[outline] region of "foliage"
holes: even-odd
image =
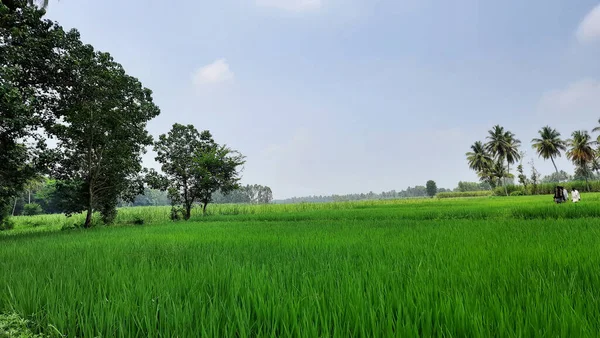
[[[35,203],[29,203],[31,204],[27,204],[24,206],[23,215],[29,216],[38,215],[43,213],[42,207],[39,204]]]
[[[54,169],[54,176],[66,183],[60,187],[68,190],[71,198],[63,200],[69,204],[65,208],[68,213],[87,212],[85,227],[91,227],[91,218],[93,211],[100,211],[104,223],[110,223],[115,216],[117,203],[120,198],[131,199],[141,191],[141,185],[136,180],[141,168],[141,156],[145,151],[145,146],[150,145],[152,140],[146,129],[146,122],[159,115],[159,109],[153,104],[150,90],[143,88],[138,80],[126,74],[121,65],[115,62],[109,54],[94,51],[91,46],[85,46],[74,51],[73,55],[79,65],[73,86],[61,93],[64,103],[61,112],[61,122],[53,125],[51,130],[58,140],[57,159]]]
[[[42,338],[44,335],[32,333],[30,329],[31,323],[15,313],[10,314],[0,314],[0,338]]]
[[[537,194],[538,192],[538,186],[540,175],[535,166],[534,160],[532,158],[529,163],[531,167],[531,174],[530,179],[531,183],[530,190],[531,194]]]
[[[535,150],[539,157],[541,157],[546,160],[549,159],[551,160],[557,174],[559,173],[554,160],[555,158],[560,157],[562,152],[566,151],[567,145],[565,141],[560,138],[561,134],[557,130],[550,127],[550,126],[546,126],[538,131],[540,137],[532,139],[532,146]]]
[[[64,60],[64,50],[71,44],[77,41],[77,34],[73,32],[65,33],[60,26],[48,20],[43,20],[44,11],[28,5],[24,0],[14,0],[7,4],[10,8],[0,1],[0,112],[0,186],[0,209],[11,203],[23,190],[25,184],[44,168],[44,154],[45,146],[44,139],[38,130],[55,120],[54,113],[60,98],[54,94],[58,88],[65,85],[62,74],[68,73]],[[1,224],[5,213],[0,213]]]
[[[572,138],[567,141],[568,146],[569,148],[567,152],[567,158],[572,161],[576,168],[575,177],[583,177],[587,182],[591,174],[591,169],[590,165],[596,156],[596,153],[593,147],[595,142],[591,140],[591,136],[585,130],[580,130],[572,133]]]
[[[9,230],[13,229],[15,226],[15,222],[13,218],[12,217],[8,217],[8,215],[5,216],[7,217],[3,218],[3,223],[0,223],[0,231]]]
[[[522,164],[519,164],[517,168],[519,183],[524,186],[528,186],[526,185],[530,182],[529,181],[527,177],[524,172],[524,169]]]
[[[212,202],[212,195],[217,191],[227,194],[239,188],[239,174],[238,167],[245,163],[244,156],[237,152],[225,146],[217,146],[207,151],[201,150],[197,151],[194,157],[194,166],[191,171],[197,182],[196,188],[198,192],[198,199],[203,206],[203,214],[206,214],[206,208],[208,203]]]
[[[441,199],[448,198],[454,198],[475,197],[484,197],[493,195],[491,190],[474,191],[476,190],[468,190],[470,191],[466,191],[462,192],[461,191],[449,192],[441,192],[436,194],[436,197]]]
[[[484,182],[467,182],[459,181],[457,187],[454,191],[463,192],[474,191],[491,190],[491,186],[488,183]]]
[[[569,181],[573,180],[573,177],[561,169],[558,173],[555,172],[549,175],[547,175],[541,178],[540,182],[543,183],[555,183],[560,182]]]
[[[436,194],[438,189],[437,188],[436,182],[432,180],[430,180],[426,182],[426,186],[427,194],[429,197],[434,197]]]
[[[488,133],[487,137],[488,141],[485,145],[485,150],[493,156],[494,162],[487,176],[496,177],[501,185],[506,185],[503,179],[512,177],[510,173],[510,165],[518,161],[521,157],[518,148],[520,145],[520,140],[516,139],[514,134],[509,131],[505,131],[503,127],[499,125],[495,125]],[[505,189],[506,196],[509,192]],[[507,165],[504,167],[505,160]]]
[[[225,146],[221,146],[216,143],[209,131],[198,132],[193,125],[174,124],[168,134],[160,135],[153,148],[157,154],[156,161],[160,163],[163,176],[151,170],[147,178],[148,182],[152,187],[167,191],[173,207],[172,219],[179,219],[179,205],[183,206],[183,219],[188,220],[191,216],[191,209],[195,202],[201,202],[203,206],[203,213],[206,213],[206,205],[212,201],[212,194],[218,191],[226,195],[239,187],[238,167],[244,163],[243,156]]]
[[[259,204],[267,204],[272,202],[273,198],[271,187],[255,184],[251,185],[242,186],[226,194],[220,191],[215,192],[213,195],[213,203],[221,204],[226,203],[234,203],[238,204],[242,203]]]

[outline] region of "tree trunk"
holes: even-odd
[[[14,203],[12,212],[12,216],[14,216],[16,208],[17,202],[18,200],[16,196],[14,199]]]
[[[557,180],[560,181],[559,171],[558,170],[556,165],[553,159],[553,157],[550,157],[551,160],[557,174]]]
[[[507,179],[510,175],[510,164],[507,160]],[[507,189],[507,183],[508,182],[504,181],[504,185],[505,191],[506,196],[509,196]]]
[[[592,192],[591,191],[588,181],[588,177],[586,174],[586,188],[588,192]]]
[[[93,210],[92,211],[91,200],[88,206],[86,218],[84,225],[84,228],[89,228],[91,227],[91,223]]]
[[[185,213],[184,218],[186,221],[190,219],[191,215],[191,210],[192,204],[190,203],[186,203],[185,206]]]
[[[203,216],[206,216],[206,210],[208,202],[203,202]]]
[[[86,228],[86,229],[91,227],[92,216],[93,212],[93,191],[91,182],[91,178],[90,181],[88,185],[88,189],[89,195],[88,199],[87,212],[86,219],[84,224],[84,228]]]
[[[31,204],[31,190],[28,190],[28,204]]]

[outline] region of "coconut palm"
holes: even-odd
[[[600,130],[600,118],[598,121],[599,126],[596,127],[592,129],[592,132],[599,132]]]
[[[512,132],[506,131],[505,134],[506,145],[505,154],[507,165],[507,174],[510,178],[510,165],[516,163],[521,159],[521,155],[519,151],[519,147],[521,143],[521,141],[515,138],[515,136]]]
[[[504,178],[510,177],[510,165],[520,160],[521,157],[518,149],[521,143],[521,141],[515,138],[515,135],[511,132],[505,130],[501,125],[495,125],[492,129],[488,131],[487,142],[484,148],[495,158],[496,162],[501,163],[504,168],[504,160],[507,163],[506,172],[503,176],[499,177],[501,183]],[[505,186],[505,193],[508,195],[508,192]]]
[[[573,162],[580,172],[585,173],[586,185],[587,187],[589,173],[590,171],[590,165],[595,157],[596,153],[593,147],[596,142],[591,140],[591,136],[584,130],[572,132],[572,138],[567,141],[569,149],[566,154],[568,159]]]
[[[499,125],[495,125],[492,129],[488,131],[488,136],[486,137],[488,141],[485,145],[485,149],[496,158],[504,160],[506,153],[506,146],[505,131],[503,127]]]
[[[550,159],[554,167],[557,175],[559,172],[555,163],[554,158],[561,157],[561,152],[566,151],[566,142],[560,138],[561,134],[557,130],[552,128],[547,125],[538,131],[540,138],[536,138],[532,139],[532,148],[537,152],[538,156],[546,160]]]
[[[485,149],[483,143],[477,140],[471,147],[471,152],[466,153],[468,163],[470,168],[478,172],[480,172],[486,168],[488,164],[492,162],[492,158],[489,154]]]

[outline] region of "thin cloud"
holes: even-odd
[[[208,65],[202,67],[196,70],[193,75],[193,81],[196,86],[201,86],[203,85],[220,83],[230,81],[234,79],[234,74],[231,70],[227,61],[223,58],[221,58]]]
[[[576,35],[578,40],[582,43],[587,43],[595,41],[600,40],[600,3],[586,15],[580,24],[577,31]]]
[[[599,109],[600,105],[600,81],[593,79],[585,79],[572,83],[562,89],[554,90],[547,93],[541,98],[538,110],[539,117],[550,123],[558,125],[575,127],[581,124],[588,125],[596,122],[600,113]]]
[[[307,11],[316,10],[320,9],[322,5],[321,0],[256,0],[256,5],[263,7],[270,7],[288,11],[298,12],[302,12]]]

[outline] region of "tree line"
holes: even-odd
[[[56,192],[56,180],[45,177],[42,177],[39,181],[35,180],[29,181],[25,186],[23,191],[14,199],[10,208],[10,213],[12,216],[19,215],[28,215],[51,214],[63,213],[64,210],[60,207],[60,197]],[[220,191],[216,191],[213,195],[212,199],[212,203],[219,204],[267,204],[272,202],[273,198],[272,192],[270,187],[255,184],[242,186],[238,189],[226,194]],[[142,193],[138,195],[132,200],[119,200],[116,207],[161,206],[170,206],[171,202],[166,191],[163,191],[145,186]]]
[[[205,211],[217,190],[225,195],[239,188],[241,166],[246,162],[240,153],[216,142],[209,131],[198,132],[194,126],[175,124],[168,134],[163,135],[155,142],[147,130],[147,122],[159,115],[161,110],[153,103],[152,91],[142,86],[139,80],[127,74],[122,66],[108,53],[95,50],[91,45],[83,43],[77,30],[66,31],[57,23],[44,18],[45,11],[24,0],[13,0],[0,2],[0,226],[14,212],[16,200],[38,182],[50,182],[45,192],[51,193],[52,206],[44,206],[68,214],[86,212],[85,228],[92,225],[92,213],[98,212],[103,222],[109,224],[114,220],[120,201],[133,201],[149,187],[166,191],[173,208],[174,219],[181,218],[188,219],[193,204],[199,202]],[[141,164],[141,157],[150,145],[158,154],[156,159],[161,165],[162,173],[144,169]],[[54,140],[54,145],[48,146],[48,139]]]
[[[519,151],[522,142],[511,132],[499,125],[495,125],[488,133],[486,142],[478,141],[471,146],[471,151],[466,153],[467,160],[469,167],[477,173],[480,179],[492,188],[502,187],[508,196],[508,180],[516,178],[510,171],[511,165],[518,163],[517,170],[517,178],[519,183],[523,185],[530,183],[534,185],[540,183],[540,175],[535,168],[533,160],[529,163],[531,167],[531,177],[526,176],[522,162],[523,153]],[[556,172],[552,178],[557,182],[570,178],[564,171],[559,171],[554,160],[564,154],[575,165],[575,173],[574,178],[584,180],[587,187],[590,179],[594,179],[600,171],[600,134],[595,141],[587,130],[579,130],[572,132],[571,137],[567,139],[563,139],[560,132],[549,126],[545,126],[538,131],[539,137],[531,139],[531,146],[538,156],[545,160],[551,160]],[[593,133],[600,132],[600,126],[591,129]]]
[[[371,200],[402,199],[431,197],[433,191],[433,195],[438,192],[448,192],[452,190],[441,188],[437,188],[434,181],[429,181],[429,193],[427,187],[418,185],[414,187],[408,187],[407,189],[399,191],[394,190],[386,191],[379,193],[370,192],[368,193],[360,193],[341,195],[334,194],[332,195],[320,195],[301,197],[294,197],[280,200],[276,200],[273,202],[282,204],[307,202],[314,203],[337,202],[348,201]]]

